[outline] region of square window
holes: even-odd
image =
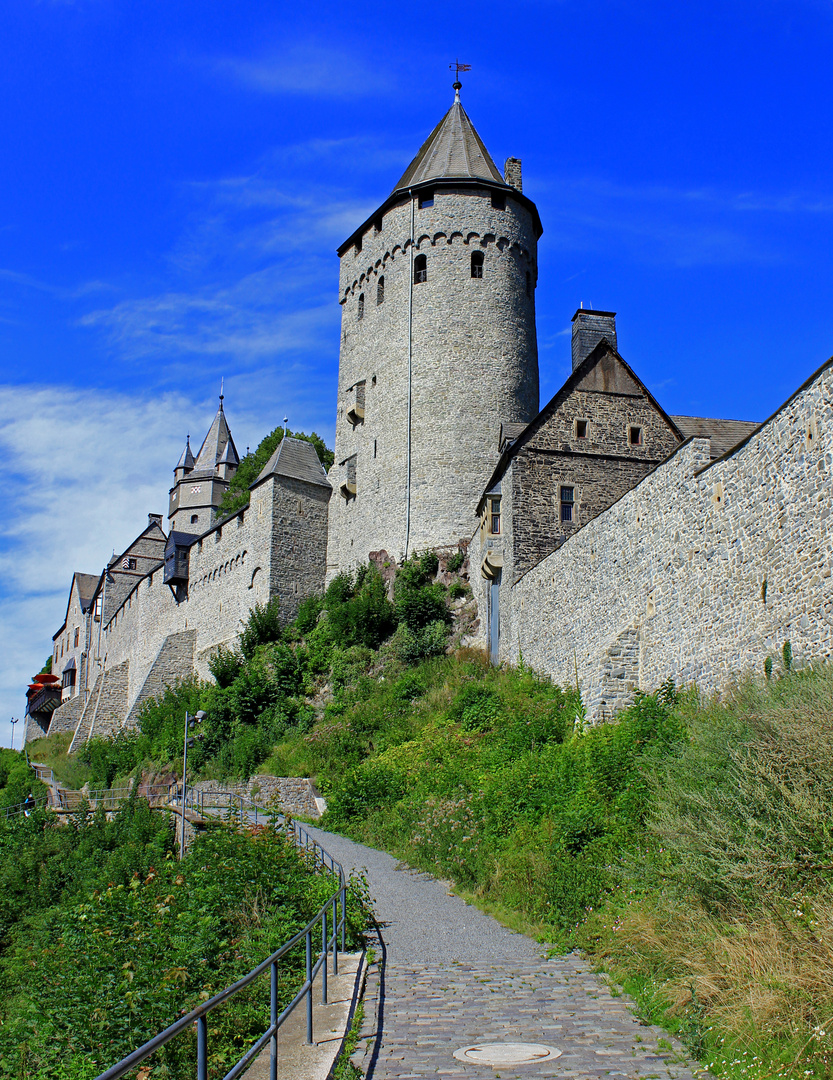
[[[418,197],[418,205],[420,209],[432,207],[434,204],[434,192],[426,192]]]
[[[574,493],[574,487],[561,486],[560,491],[560,520],[563,522],[573,522]]]
[[[628,430],[628,438],[630,446],[638,446],[642,445],[643,439],[643,432],[641,427],[635,426],[630,426]]]
[[[491,204],[493,209],[504,211],[506,207],[506,196],[501,193],[493,191],[491,194]]]
[[[575,429],[577,439],[587,439],[588,421],[579,419],[581,420],[576,420]]]

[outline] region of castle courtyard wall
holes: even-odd
[[[788,640],[797,664],[832,655],[833,645],[833,548],[830,529],[833,506],[833,364],[831,360],[749,439],[725,457],[709,463],[709,439],[693,438],[622,498],[522,577],[511,590],[511,614],[502,625],[500,657],[511,663],[523,660],[561,684],[573,684],[577,675],[592,718],[608,718],[631,699],[635,689],[650,691],[670,677],[678,684],[696,683],[705,691],[719,690],[744,671],[763,673],[766,656],[777,658]]]

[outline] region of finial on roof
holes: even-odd
[[[449,65],[449,69],[455,71],[455,81],[453,84],[453,88],[455,91],[454,103],[460,103],[460,94],[459,92],[462,87],[459,77],[460,71],[467,71],[471,70],[471,65],[461,63],[457,59],[453,64]]]
[[[221,411],[223,407],[222,403],[224,399],[224,379],[225,378],[221,377],[221,391],[219,396],[220,406]]]

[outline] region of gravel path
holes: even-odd
[[[610,988],[578,954],[546,960],[541,946],[526,936],[512,932],[450,892],[446,883],[412,870],[385,853],[305,825],[318,842],[349,871],[365,870],[381,932],[377,961],[371,968],[365,995],[365,1020],[354,1061],[371,1080],[415,1080],[438,1076],[493,1080],[515,1077],[569,1077],[580,1080],[619,1076],[633,1080],[708,1080],[709,1074],[688,1059],[680,1043],[659,1027],[644,1025],[634,1017],[629,1000]],[[489,1065],[480,1060],[454,1058],[454,1051],[495,1043],[511,1058],[510,1044],[533,1044],[553,1048],[551,1059]]]

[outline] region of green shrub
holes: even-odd
[[[301,601],[295,621],[295,627],[302,636],[311,632],[317,624],[324,602],[323,596],[310,596]]]
[[[436,584],[418,588],[403,588],[396,594],[395,609],[397,621],[405,625],[410,631],[418,631],[437,621],[447,624],[451,622],[451,615],[446,604],[445,591],[441,585]]]
[[[395,653],[404,663],[414,664],[427,659],[443,655],[447,646],[449,628],[444,620],[437,620],[419,630],[412,630],[403,622],[399,627],[394,638]]]
[[[355,588],[351,579],[335,579],[328,590],[326,598],[328,633],[332,641],[343,647],[361,645],[376,649],[392,632],[395,627],[394,609],[387,597],[387,591],[380,573],[376,567],[368,567]]]
[[[448,595],[450,599],[457,599],[470,593],[470,588],[466,585],[458,581],[453,581],[448,589]]]
[[[452,573],[456,573],[460,571],[465,561],[465,552],[458,550],[449,559],[447,563],[447,570]]]
[[[209,669],[218,686],[225,688],[231,685],[234,680],[239,676],[243,665],[243,657],[235,651],[221,646],[208,662]]]
[[[449,719],[462,725],[465,730],[474,731],[486,730],[494,726],[501,716],[501,703],[499,697],[489,687],[475,683],[467,683],[459,691],[449,710]]]
[[[250,612],[249,616],[240,635],[240,649],[245,659],[250,660],[253,656],[258,646],[279,641],[282,635],[280,616],[280,597],[276,597],[264,604],[256,604]]]

